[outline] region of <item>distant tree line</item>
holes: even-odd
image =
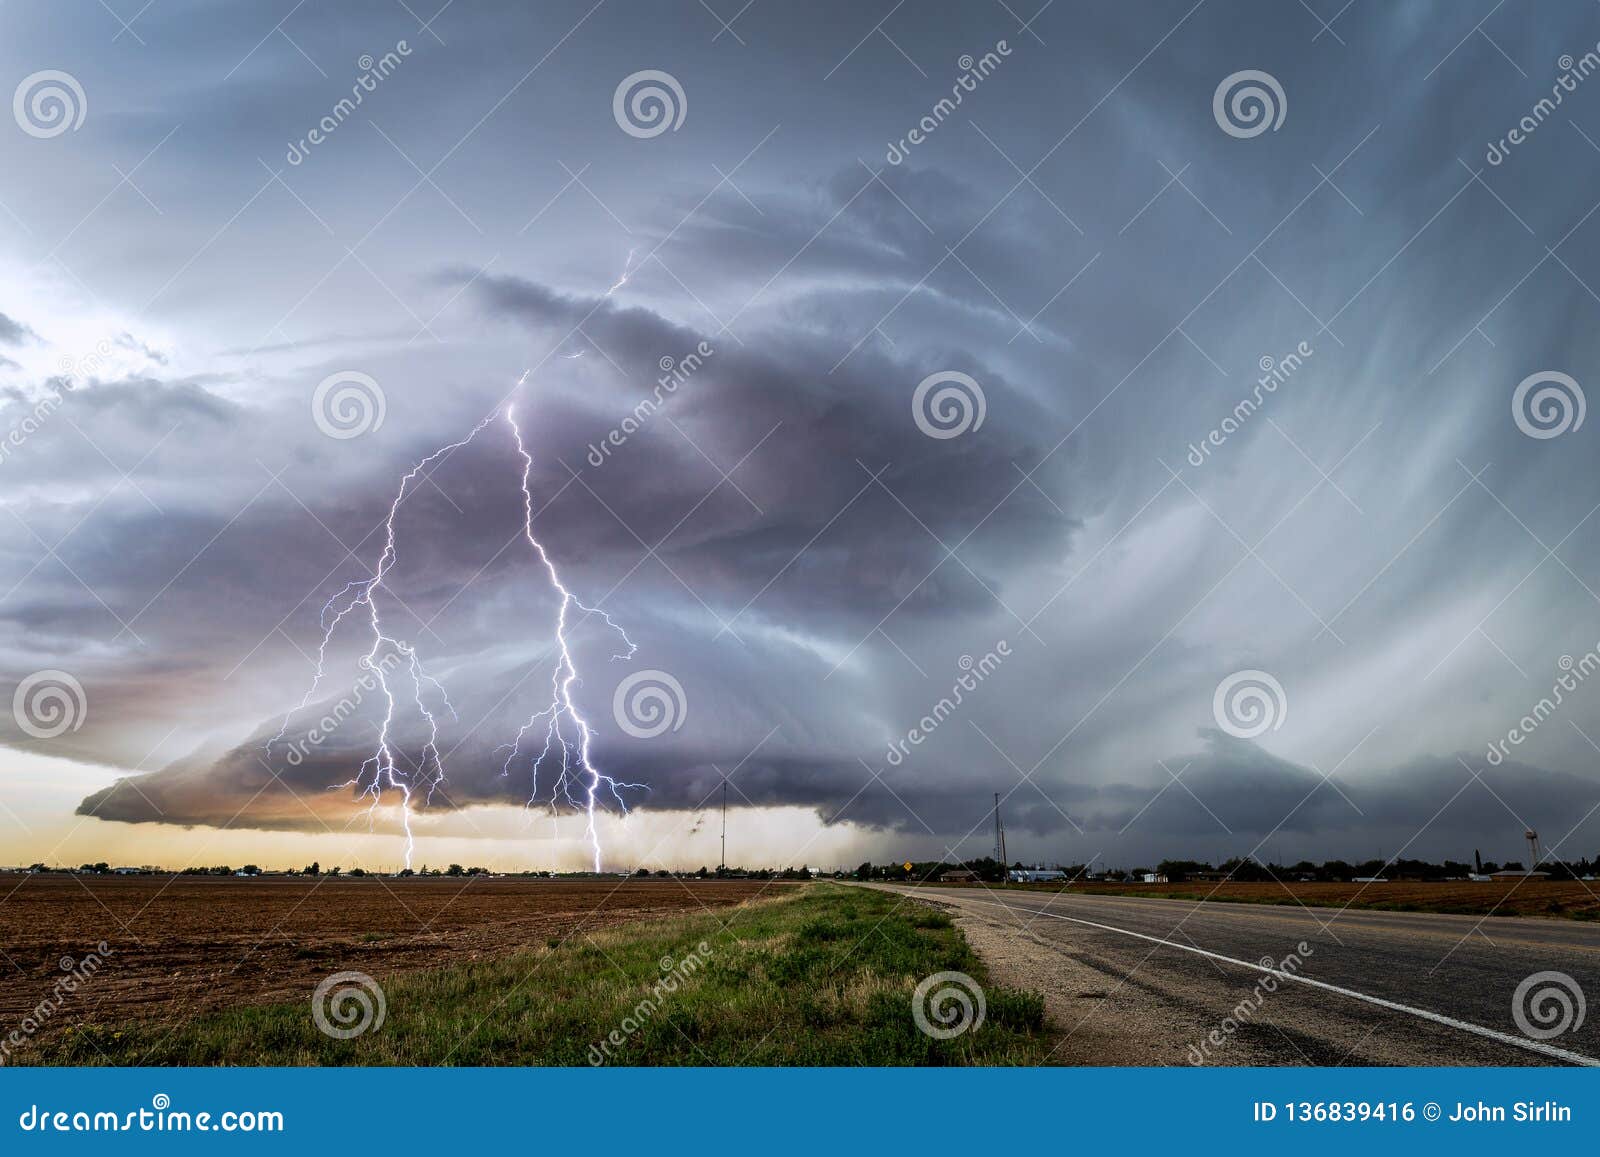
[[[1293,864],[1264,863],[1254,858],[1232,857],[1214,866],[1209,862],[1174,859],[1160,860],[1153,873],[1173,883],[1201,880],[1248,882],[1342,882],[1371,877],[1426,881],[1464,878],[1472,874],[1524,870],[1522,861],[1484,861],[1474,852],[1474,862],[1372,859],[1356,863],[1335,859],[1317,863],[1305,859]],[[971,870],[980,882],[1003,883],[1008,867],[997,859],[987,856],[953,863],[945,860],[902,861],[883,864],[863,862],[849,875],[858,880],[912,882],[932,880],[951,870]],[[701,868],[691,872],[640,867],[631,874],[638,879],[675,877],[804,880],[815,876],[809,868]],[[403,869],[394,874],[402,878],[467,877],[494,875],[525,878],[594,877],[592,872],[559,873],[546,870],[494,873],[483,867],[451,864],[444,868]],[[1086,879],[1138,882],[1153,872],[1147,867],[1091,869],[1088,864],[1050,864],[1069,880]],[[1535,866],[1557,881],[1600,875],[1600,857],[1557,861],[1547,858]],[[294,876],[360,878],[375,874],[361,868],[323,868],[315,861],[301,869],[273,873]],[[189,876],[265,875],[255,863],[236,869],[228,865],[185,867],[178,874]],[[157,869],[115,869],[102,860],[76,869],[79,874],[103,874],[117,871],[153,872]],[[35,862],[29,869],[36,872],[69,871]],[[1009,865],[1009,870],[1030,868],[1019,860]]]
[[[1522,862],[1514,860],[1500,863],[1475,856],[1473,864],[1446,859],[1440,862],[1401,858],[1393,861],[1375,859],[1354,863],[1336,859],[1318,863],[1304,860],[1288,865],[1241,857],[1230,858],[1214,866],[1208,862],[1172,859],[1160,861],[1152,873],[1174,883],[1205,879],[1245,882],[1342,882],[1373,877],[1426,881],[1462,879],[1474,874],[1525,870]],[[909,882],[934,880],[951,870],[971,870],[981,882],[998,883],[1004,880],[1007,867],[990,856],[953,863],[945,860],[905,861],[885,864],[863,863],[851,874],[858,880]],[[1051,864],[1069,880],[1090,879],[1129,882],[1140,882],[1153,871],[1147,867],[1090,869],[1087,864]],[[1536,867],[1558,881],[1600,875],[1600,854],[1593,859],[1577,858],[1560,863],[1545,858]],[[1029,868],[1020,861],[1010,864],[1010,871]]]
[[[1163,860],[1156,869],[1171,882],[1180,882],[1196,876],[1213,876],[1220,873],[1230,880],[1242,882],[1348,882],[1354,879],[1375,877],[1424,881],[1460,879],[1476,874],[1524,870],[1524,864],[1516,859],[1502,863],[1478,858],[1475,853],[1474,864],[1446,859],[1440,862],[1403,858],[1393,860],[1371,859],[1355,863],[1337,859],[1316,863],[1306,860],[1287,865],[1236,857],[1226,860],[1214,867],[1210,863],[1182,860]],[[1542,860],[1536,867],[1553,879],[1567,880],[1600,874],[1600,855],[1593,860],[1582,857],[1559,862],[1549,859]]]

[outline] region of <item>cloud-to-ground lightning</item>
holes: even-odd
[[[591,749],[592,729],[580,713],[571,692],[579,677],[567,636],[569,613],[574,607],[588,615],[597,615],[621,637],[628,651],[614,658],[630,658],[637,649],[625,632],[605,611],[582,604],[563,582],[549,554],[533,530],[534,506],[530,480],[533,462],[524,442],[511,405],[504,412],[522,462],[521,484],[524,512],[523,535],[539,558],[560,598],[554,638],[560,659],[552,676],[552,698],[549,705],[529,718],[520,730],[502,769],[507,775],[521,754],[521,741],[542,719],[545,724],[544,745],[532,765],[534,781],[530,803],[538,794],[538,769],[559,749],[560,768],[549,798],[553,807],[562,799],[585,811],[595,870],[600,871],[602,851],[595,823],[596,806],[602,790],[609,792],[626,812],[620,789],[643,786],[621,783],[601,773],[593,763]],[[572,795],[573,780],[580,781],[581,801]],[[562,725],[577,733],[575,745],[567,738]]]
[[[350,781],[334,786],[355,788],[359,796],[370,796],[374,812],[389,791],[397,792],[406,841],[405,862],[410,867],[416,845],[410,818],[414,802],[427,803],[446,776],[443,758],[438,750],[439,722],[436,709],[456,715],[444,685],[426,671],[414,646],[387,633],[380,615],[379,596],[398,555],[396,519],[401,507],[430,466],[473,441],[499,416],[509,427],[521,465],[522,535],[535,552],[559,599],[553,643],[557,657],[550,704],[532,715],[520,728],[501,769],[507,776],[523,756],[522,741],[544,721],[543,747],[531,763],[533,785],[529,803],[537,802],[539,771],[547,759],[560,762],[547,802],[554,811],[565,805],[586,815],[586,834],[596,872],[602,868],[602,851],[595,815],[606,792],[626,811],[622,790],[642,788],[604,775],[594,763],[591,747],[593,732],[574,699],[574,687],[581,682],[568,635],[572,610],[597,616],[621,638],[627,650],[613,658],[631,658],[637,647],[606,611],[584,604],[563,582],[552,558],[533,530],[534,506],[531,479],[533,463],[511,404],[480,422],[467,436],[424,457],[404,475],[385,521],[385,546],[370,577],[349,582],[324,605],[319,620],[322,632],[310,688],[267,744],[267,753],[284,736],[294,712],[309,707],[326,677],[327,653],[340,623],[363,608],[373,642],[358,664],[374,678],[385,705],[374,748]],[[407,690],[427,734],[415,761],[391,738],[401,706],[397,693]],[[397,657],[411,686],[392,686],[389,669]]]

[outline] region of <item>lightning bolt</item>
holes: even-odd
[[[622,639],[627,651],[612,658],[629,659],[638,648],[606,611],[583,604],[563,582],[549,553],[533,531],[532,459],[510,405],[484,419],[464,438],[442,447],[418,462],[403,476],[385,521],[385,546],[370,577],[350,582],[326,602],[318,618],[322,631],[312,681],[298,705],[287,712],[277,733],[266,743],[267,754],[284,736],[294,713],[310,706],[326,677],[328,650],[342,621],[364,610],[372,642],[358,666],[372,674],[386,703],[374,748],[349,782],[333,786],[354,788],[359,796],[370,797],[369,817],[374,817],[387,792],[398,792],[405,839],[405,866],[411,866],[416,843],[411,820],[414,802],[426,804],[447,776],[439,749],[439,710],[457,716],[444,685],[427,671],[414,646],[385,632],[378,601],[398,554],[396,519],[401,507],[427,469],[447,455],[473,442],[498,416],[505,419],[521,462],[520,482],[523,510],[523,535],[536,554],[560,600],[555,627],[556,667],[552,677],[552,701],[521,726],[501,770],[508,776],[520,756],[523,739],[543,720],[545,731],[543,748],[532,761],[532,805],[538,795],[538,773],[545,761],[559,758],[559,769],[547,802],[554,812],[563,804],[586,814],[586,832],[596,872],[601,871],[603,851],[596,826],[596,811],[607,792],[626,813],[622,789],[642,789],[644,785],[623,783],[598,771],[590,751],[593,731],[577,706],[572,689],[581,682],[568,638],[572,610],[599,617]],[[416,762],[407,758],[390,737],[401,707],[398,695],[406,690],[428,734]],[[403,667],[404,677],[391,683],[391,664]]]
[[[630,247],[626,258],[624,270],[617,281],[607,290],[603,296],[609,298],[618,290],[627,284],[633,271],[634,260],[638,247]]]
[[[599,771],[591,759],[592,729],[580,713],[571,692],[579,677],[567,639],[568,615],[575,608],[586,615],[597,615],[621,638],[628,650],[612,658],[629,659],[637,649],[625,632],[605,611],[583,604],[562,581],[550,555],[533,530],[533,499],[530,479],[534,460],[527,450],[512,405],[504,412],[522,462],[521,483],[524,513],[523,535],[538,557],[561,601],[557,614],[555,638],[559,659],[552,677],[552,697],[548,706],[527,719],[511,746],[501,773],[508,774],[521,753],[522,739],[543,720],[545,729],[543,748],[532,763],[533,799],[538,793],[538,772],[545,760],[559,750],[560,769],[549,798],[553,809],[561,798],[584,811],[587,817],[586,834],[591,846],[595,871],[601,871],[602,852],[594,817],[602,791],[608,791],[625,813],[627,809],[620,788],[638,789],[644,785],[621,783]],[[568,739],[565,730],[576,732],[576,744]],[[572,796],[575,783],[583,799]]]
[[[624,268],[618,279],[602,294],[602,299],[608,299],[624,286],[628,284],[634,271],[634,262],[638,247],[629,247]],[[563,359],[573,360],[586,356],[587,348],[570,353],[560,355]]]

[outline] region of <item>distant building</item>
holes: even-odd
[[[1149,884],[1162,883],[1168,883],[1168,876],[1155,872],[1145,872],[1141,878],[1141,882]]]
[[[1045,882],[1066,879],[1066,873],[1058,869],[1050,869],[1035,868],[1031,869],[1013,869],[1008,872],[1008,879],[1012,882],[1028,883],[1035,882]]]
[[[1543,879],[1549,878],[1549,873],[1545,871],[1535,871],[1515,869],[1497,871],[1491,874],[1490,878],[1494,880]]]
[[[939,875],[939,882],[975,882],[979,879],[976,872],[966,869],[949,869]]]

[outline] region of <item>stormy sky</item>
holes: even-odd
[[[208,5],[14,1],[0,8],[0,78],[15,98],[0,135],[0,657],[0,862],[125,857],[170,864],[348,853],[392,864],[403,840],[395,791],[374,812],[350,789],[387,709],[359,659],[373,647],[364,609],[337,626],[310,694],[329,610],[396,545],[377,603],[391,654],[425,662],[428,682],[395,678],[398,764],[426,776],[424,705],[434,706],[445,779],[413,816],[420,853],[522,868],[585,864],[584,817],[548,807],[550,770],[506,749],[558,676],[558,592],[526,539],[513,411],[532,460],[533,529],[573,595],[626,629],[632,656],[597,613],[574,613],[568,632],[595,765],[630,787],[599,821],[608,866],[716,863],[722,783],[728,782],[730,861],[776,864],[986,853],[999,792],[1014,858],[1135,864],[1169,856],[1517,858],[1528,825],[1567,859],[1600,849],[1600,425],[1582,420],[1600,335],[1600,9],[1591,3],[1160,2],[1123,6],[695,0]],[[417,462],[473,435],[405,484]]]

